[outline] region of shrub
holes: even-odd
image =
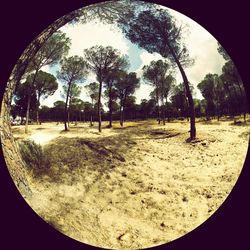
[[[21,155],[22,158],[28,167],[34,170],[38,170],[42,168],[44,165],[44,160],[43,151],[41,145],[40,145],[36,143],[32,140],[23,140],[19,142],[19,147]]]

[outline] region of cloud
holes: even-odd
[[[127,54],[129,49],[129,48],[123,36],[122,32],[118,30],[115,26],[108,24],[103,24],[99,22],[92,21],[86,24],[67,25],[61,28],[61,31],[65,32],[70,39],[72,44],[69,52],[69,56],[76,55],[83,56],[83,51],[85,48],[89,48],[96,45],[111,46],[121,51],[122,54]]]

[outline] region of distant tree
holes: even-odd
[[[182,26],[178,26],[176,21],[173,16],[171,16],[168,10],[159,9],[155,10],[138,11],[134,12],[134,16],[126,21],[121,21],[122,28],[125,34],[132,42],[137,44],[151,53],[156,52],[163,56],[164,58],[168,58],[173,64],[177,66],[182,76],[186,94],[188,100],[190,120],[190,140],[195,139],[196,136],[195,119],[194,105],[189,82],[183,67],[185,67],[193,64],[193,60],[190,60],[187,48],[185,46],[182,41],[184,28]]]
[[[112,128],[112,119],[113,109],[116,104],[115,101],[118,97],[118,94],[115,88],[114,87],[114,83],[118,81],[119,81],[120,72],[123,70],[126,70],[126,67],[127,69],[129,64],[126,57],[121,57],[117,62],[117,64],[112,71],[109,72],[106,78],[105,83],[106,90],[104,93],[105,95],[108,99],[109,117],[109,123],[108,127]]]
[[[166,62],[161,61],[163,60],[160,60],[156,61],[151,61],[149,65],[143,67],[143,78],[155,88],[154,92],[156,100],[158,107],[158,119],[159,125],[162,118],[162,121],[165,126],[166,105],[167,100],[170,90],[171,86],[174,81],[174,78],[169,73],[167,76],[168,69],[169,71],[170,65]]]
[[[90,118],[90,126],[93,126],[93,118],[94,106],[98,101],[98,93],[99,95],[98,83],[94,82],[91,83],[85,86],[85,88],[88,94],[91,99],[91,103]]]
[[[219,120],[220,115],[221,117],[222,112],[221,112],[224,99],[225,98],[223,84],[217,74],[207,74],[204,79],[197,86],[201,92],[206,101],[207,106],[206,109],[206,114],[208,118],[212,115],[217,115],[217,119]]]
[[[22,117],[22,121],[25,116],[27,120],[27,110],[28,112],[28,119],[30,116],[30,111],[34,112],[36,107],[37,103],[36,93],[34,88],[32,84],[31,86],[31,80],[29,76],[26,81],[23,83],[18,85],[16,89],[15,90],[13,100],[15,104],[15,110],[16,114]],[[30,107],[27,106],[29,105]]]
[[[132,95],[129,95],[126,99],[124,105],[124,115],[125,113],[126,115],[126,118],[123,114],[123,118],[125,122],[125,117],[127,121],[129,119],[131,120],[135,118],[135,116],[137,109],[136,101],[136,97]]]
[[[115,49],[110,46],[105,47],[101,46],[94,46],[92,47],[84,50],[84,54],[87,61],[89,65],[89,67],[96,75],[96,80],[98,81],[99,85],[98,100],[97,104],[98,112],[98,129],[100,133],[101,131],[101,102],[102,86],[110,72],[111,72],[115,69],[120,67],[119,64],[124,62],[121,60],[121,56],[119,51]]]
[[[62,57],[63,56],[67,54],[69,49],[70,43],[70,39],[66,37],[66,34],[61,32],[62,31],[57,31],[48,39],[38,51],[31,61],[27,69],[28,72],[34,72],[33,74],[29,76],[29,81],[31,86],[35,88],[37,87],[35,86],[37,75],[40,69],[45,66],[48,65],[53,65],[57,63]],[[28,98],[26,117],[26,121],[25,132],[26,134],[28,131],[28,123],[29,115],[30,103]]]
[[[170,99],[172,103],[174,111],[175,111],[174,113],[178,116],[184,117],[188,116],[188,104],[186,98],[185,90],[183,84],[181,84],[173,86],[172,91],[172,93]]]
[[[36,94],[37,101],[36,110],[36,116],[37,124],[40,124],[39,114],[40,100],[42,98],[44,99],[48,97],[49,96],[54,94],[58,87],[58,84],[56,78],[52,75],[46,72],[40,70],[37,74],[37,75],[35,79],[34,86]],[[33,75],[32,73],[31,78],[34,78],[34,74]]]
[[[78,121],[82,121],[82,119],[81,114],[83,110],[84,112],[84,102],[80,99],[76,97],[74,97],[71,101],[71,106],[70,104],[72,115],[75,119],[75,124],[76,126]]]
[[[62,59],[61,62],[61,68],[59,72],[58,70],[57,77],[68,87],[67,89],[65,105],[65,109],[64,116],[65,114],[64,121],[65,131],[69,130],[68,129],[67,124],[67,119],[69,104],[69,98],[72,86],[73,85],[77,83],[82,83],[85,79],[88,73],[87,69],[87,65],[83,58],[78,56],[70,56],[72,57]]]
[[[231,95],[231,99],[235,99],[235,105],[239,106],[238,107],[238,113],[243,112],[244,114],[244,121],[246,117],[246,113],[248,112],[247,103],[247,99],[244,87],[243,82],[235,65],[232,60],[228,60],[230,61],[226,62],[222,69],[222,73],[221,78],[224,83],[225,90],[226,88],[227,90],[229,95]]]
[[[72,110],[72,102],[80,96],[82,88],[75,83],[72,83],[70,89],[69,88],[68,105],[67,118],[68,124],[68,128],[70,125],[70,114]],[[68,86],[67,85],[63,85],[63,91],[62,96],[65,100],[67,95],[68,90]]]
[[[120,107],[120,125],[123,126],[124,118],[124,106],[125,108],[127,98],[134,93],[137,88],[139,88],[140,83],[140,79],[138,78],[137,77],[135,72],[132,72],[128,73],[124,71],[121,71],[119,76],[119,80],[114,84],[116,90],[118,94],[119,101]]]
[[[48,121],[49,120],[53,120],[54,117],[52,117],[53,111],[52,111],[53,109],[47,106],[43,105],[42,105],[39,114],[40,112],[40,116],[39,117],[44,120]]]
[[[86,100],[83,104],[84,106],[83,119],[84,123],[86,121],[90,121],[92,120],[92,116],[93,108],[91,103],[90,102],[86,102]]]
[[[152,98],[148,100],[146,99],[142,99],[140,104],[139,109],[140,114],[143,119],[147,119],[154,116],[154,112],[156,108],[156,103],[155,99],[152,99]]]
[[[55,102],[54,102],[52,110],[52,114],[53,114],[55,120],[60,121],[64,121],[64,117],[65,103],[64,101],[59,100]]]

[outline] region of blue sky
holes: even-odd
[[[114,25],[100,23],[97,21],[93,21],[85,24],[66,25],[60,29],[71,39],[72,44],[68,56],[76,55],[83,56],[83,51],[85,48],[89,48],[95,45],[112,46],[117,49],[123,54],[128,56],[130,63],[130,72],[135,71],[140,78],[142,72],[141,70],[144,65],[148,65],[151,60],[163,59],[159,54],[151,54],[135,45],[125,38],[121,31]],[[202,80],[207,73],[221,73],[221,69],[225,62],[221,55],[217,51],[217,40],[208,32],[198,24],[192,20],[176,11],[170,10],[180,24],[181,23],[188,25],[189,33],[185,36],[184,40],[190,53],[191,57],[195,59],[195,63],[192,67],[185,69],[190,82],[192,83],[195,88],[197,98],[203,98],[195,86]],[[141,81],[141,87],[136,91],[135,95],[138,103],[140,103],[140,99],[149,98],[149,94],[153,89],[149,86]],[[41,100],[41,105],[46,105],[52,107],[54,102],[61,99],[61,93],[62,89],[60,81],[58,79],[59,87],[54,95],[49,97],[45,100]],[[52,67],[46,66],[43,70],[47,71],[56,76],[56,71],[59,70],[59,65]],[[82,85],[83,86],[91,82],[95,81],[95,75],[90,73],[87,79]],[[90,101],[83,88],[82,89],[81,98],[86,101]],[[177,83],[182,83],[181,76],[177,70],[175,76]]]

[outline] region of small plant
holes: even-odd
[[[32,140],[23,140],[19,142],[19,147],[21,155],[22,158],[28,167],[34,170],[37,170],[42,168],[44,164],[43,165],[44,161],[42,146],[36,143]]]

